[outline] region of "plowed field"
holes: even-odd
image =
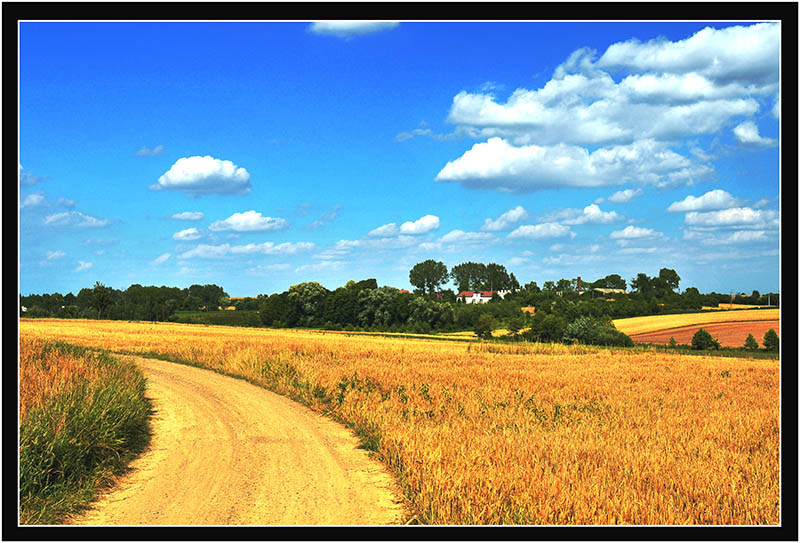
[[[757,321],[710,324],[700,326],[696,325],[634,335],[630,336],[636,343],[669,344],[670,337],[674,337],[676,342],[680,344],[691,344],[692,337],[701,327],[706,330],[725,347],[739,347],[743,346],[748,334],[752,334],[761,345],[765,333],[771,328],[779,333],[779,321]]]

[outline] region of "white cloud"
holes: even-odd
[[[18,164],[18,172],[19,184],[23,186],[31,186],[36,184],[40,181],[45,177],[37,176],[29,172],[26,172],[21,164]]]
[[[197,228],[189,228],[180,231],[174,234],[173,239],[180,241],[190,241],[199,239],[202,235]]]
[[[221,160],[207,155],[180,158],[173,164],[171,168],[158,179],[158,184],[150,186],[154,190],[180,190],[190,196],[200,196],[204,194],[245,194],[250,192],[249,174],[246,169],[239,167],[229,160]]]
[[[681,201],[673,202],[666,210],[670,212],[677,212],[700,211],[724,209],[734,207],[740,204],[740,201],[729,193],[720,189],[715,189],[697,197],[690,195]]]
[[[79,261],[79,264],[74,271],[77,272],[81,272],[89,269],[93,267],[93,263],[89,262],[87,262]]]
[[[528,218],[528,212],[521,206],[516,206],[516,207],[504,213],[494,220],[487,218],[480,230],[483,231],[503,231],[508,229],[515,223]]]
[[[32,207],[41,205],[44,201],[44,193],[35,193],[27,196],[23,201],[20,207]]]
[[[569,227],[561,224],[551,222],[549,223],[543,223],[535,225],[521,225],[506,236],[510,239],[537,239],[568,236],[572,234]]]
[[[670,184],[704,178],[714,170],[705,165],[695,165],[687,158],[670,150],[663,144],[650,140],[642,140],[629,145],[597,149],[593,153],[581,147],[560,144],[549,148],[536,145],[514,146],[502,138],[491,138],[486,142],[478,143],[456,160],[448,162],[435,178],[440,182],[459,182],[469,188],[495,188],[506,192],[525,193],[549,188],[570,187],[592,187],[617,185],[632,181],[657,184]]]
[[[152,265],[159,265],[167,261],[171,257],[171,253],[164,253],[152,261],[151,262]]]
[[[416,221],[409,221],[405,222],[400,226],[399,231],[400,234],[410,234],[414,235],[426,233],[438,228],[440,225],[439,217],[430,214],[422,217]]]
[[[148,149],[147,147],[143,147],[135,154],[138,156],[153,156],[163,153],[164,149],[163,145],[158,145],[152,149]]]
[[[568,225],[577,225],[589,223],[602,224],[607,224],[621,220],[623,217],[618,214],[614,211],[606,212],[602,211],[597,204],[591,204],[582,209],[565,209],[541,219],[546,222],[557,222]]]
[[[321,21],[313,22],[309,27],[309,31],[317,34],[330,35],[342,38],[346,38],[393,29],[399,25],[399,22],[393,21],[373,21],[336,20],[332,21]]]
[[[644,192],[640,189],[626,189],[621,191],[616,192],[607,198],[607,202],[618,203],[628,203],[634,199],[635,197],[639,196]],[[595,202],[598,203],[603,202],[602,198]]]
[[[368,233],[369,236],[376,237],[388,237],[393,236],[397,234],[399,230],[396,223],[392,222],[381,226],[374,229]]]
[[[201,244],[193,249],[186,251],[178,256],[179,259],[200,258],[220,258],[229,255],[251,254],[280,255],[291,255],[312,250],[316,246],[310,242],[287,242],[275,245],[273,242],[266,242],[261,244],[232,245],[228,244],[215,245]]]
[[[688,225],[698,227],[730,227],[734,226],[764,229],[764,228],[771,229],[779,227],[779,219],[777,211],[767,210],[756,210],[746,207],[740,207],[708,212],[697,212],[693,211],[686,214],[684,222]]]
[[[736,126],[733,131],[740,143],[758,147],[767,147],[777,145],[777,140],[760,136],[757,125],[751,121],[746,121]]]
[[[225,231],[248,232],[271,230],[279,230],[287,227],[288,223],[284,219],[268,217],[264,217],[258,212],[251,210],[240,213],[235,213],[230,217],[222,221],[215,221],[208,228],[213,231]]]
[[[46,254],[46,258],[48,261],[57,259],[66,256],[66,252],[59,250],[55,250],[57,251],[47,251]]]
[[[762,242],[771,240],[770,232],[763,230],[741,230],[730,233],[725,233],[691,230],[684,231],[683,239],[690,241],[696,241],[704,245],[731,245]]]
[[[459,244],[484,243],[496,239],[491,233],[472,232],[467,232],[460,230],[453,230],[440,238],[438,242]]]
[[[663,234],[652,229],[630,225],[619,231],[613,231],[610,235],[610,239],[641,239],[661,237]]]
[[[189,211],[185,212],[177,213],[172,215],[171,218],[178,220],[187,220],[192,221],[201,220],[205,217],[204,213],[200,212],[190,212]]]
[[[55,226],[92,227],[103,227],[108,225],[109,221],[105,219],[100,219],[75,211],[70,211],[48,215],[44,220],[44,225]]]

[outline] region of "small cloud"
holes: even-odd
[[[246,169],[240,167],[228,160],[221,160],[207,155],[180,158],[173,164],[171,168],[158,179],[158,184],[149,186],[153,190],[179,190],[191,197],[197,197],[207,194],[246,194],[250,192],[251,185],[249,181],[250,176]]]
[[[777,140],[760,136],[757,125],[751,121],[746,121],[736,126],[733,131],[739,142],[745,145],[757,147],[769,147],[777,145]]]
[[[176,213],[171,216],[171,219],[192,221],[201,220],[205,217],[203,212],[191,212],[187,211],[187,212]]]
[[[148,149],[147,147],[143,147],[138,151],[136,153],[137,156],[152,156],[157,155],[163,153],[164,149],[163,145],[158,145],[152,149]]]
[[[685,223],[690,226],[707,227],[747,226],[747,227],[764,229],[765,228],[775,229],[779,228],[779,219],[778,212],[770,210],[756,210],[746,207],[741,207],[707,212],[697,212],[693,211],[686,214],[685,219]]]
[[[435,229],[439,228],[440,224],[439,217],[432,215],[426,215],[415,221],[409,221],[405,222],[401,225],[399,230],[400,234],[423,234]]]
[[[396,235],[399,231],[396,223],[392,222],[381,226],[374,229],[368,233],[368,236],[377,237],[390,237]]]
[[[484,222],[480,229],[482,231],[501,231],[509,229],[515,223],[528,218],[528,212],[521,206],[516,206],[516,207],[504,213],[494,220],[487,218]]]
[[[621,239],[625,240],[630,239],[641,239],[661,237],[663,236],[663,234],[652,229],[630,225],[622,230],[611,232],[610,237],[612,239]]]
[[[180,231],[174,234],[173,239],[180,241],[190,241],[199,239],[202,235],[197,228],[189,228]]]
[[[313,33],[323,35],[329,35],[341,38],[348,38],[393,29],[400,24],[396,21],[357,21],[337,20],[335,21],[317,21],[308,26],[308,30]]]
[[[551,222],[534,225],[524,225],[520,226],[508,234],[507,238],[512,239],[537,239],[568,236],[572,234],[569,227],[562,224]]]
[[[21,208],[28,207],[33,207],[41,205],[44,201],[44,193],[35,193],[29,195],[25,198],[20,206]]]
[[[59,197],[56,203],[56,205],[70,209],[74,207],[75,205],[75,201],[67,198],[61,197]]]
[[[602,224],[606,224],[620,220],[623,218],[614,211],[606,212],[602,211],[597,204],[591,204],[582,209],[568,209],[562,210],[543,219],[547,222],[557,222],[568,225],[579,225],[587,223]]]
[[[89,269],[93,267],[93,263],[89,262],[87,262],[79,261],[79,265],[77,267],[74,271],[77,272],[81,272]]]
[[[51,261],[49,260],[54,260],[66,256],[66,252],[59,250],[55,250],[57,251],[47,251],[46,254],[46,260]]]
[[[690,195],[681,201],[673,202],[667,209],[668,212],[677,212],[700,211],[723,209],[734,207],[740,204],[740,201],[729,193],[721,189],[717,189],[708,192],[698,197]]]
[[[439,242],[450,243],[464,244],[471,243],[482,243],[494,239],[493,235],[489,233],[473,232],[467,232],[460,230],[453,230],[440,238]]]
[[[31,186],[36,184],[46,177],[36,176],[29,172],[25,172],[21,164],[18,164],[18,170],[19,184],[22,186]]]
[[[164,253],[152,261],[151,262],[152,265],[159,265],[167,261],[171,257],[171,253]]]
[[[616,192],[608,197],[607,201],[614,203],[628,203],[643,193],[642,189],[627,189],[620,191]],[[602,198],[594,203],[601,203],[603,199]]]
[[[250,232],[272,230],[278,230],[288,227],[288,222],[281,218],[264,217],[258,212],[251,210],[240,213],[235,213],[230,217],[221,221],[216,221],[209,226],[209,229],[213,231],[225,231]]]
[[[65,212],[53,214],[45,217],[44,224],[50,226],[94,227],[103,227],[108,225],[109,221],[105,219],[100,219],[75,211]]]

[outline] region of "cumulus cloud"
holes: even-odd
[[[50,226],[90,227],[103,227],[108,225],[109,221],[105,219],[100,219],[75,211],[70,211],[48,215],[44,220],[44,224]]]
[[[614,211],[606,212],[602,211],[597,204],[591,204],[581,209],[565,209],[552,214],[542,219],[544,222],[557,222],[568,225],[577,225],[589,223],[602,224],[607,224],[621,220],[623,217],[618,214]]]
[[[613,44],[598,58],[597,52],[584,48],[573,52],[543,87],[536,89],[518,88],[504,102],[492,92],[460,92],[454,96],[447,119],[460,133],[487,140],[450,163],[440,173],[436,180],[458,182],[471,187],[521,192],[563,186],[603,186],[638,180],[664,187],[691,184],[714,171],[702,156],[683,157],[667,149],[684,138],[718,134],[739,117],[756,115],[763,105],[778,99],[780,27],[776,22],[719,29],[707,28],[682,41],[660,39],[642,43],[634,40]],[[642,141],[650,141],[681,159],[682,165],[664,168],[660,162],[643,155],[622,159],[630,148],[636,149]],[[592,163],[598,152],[616,154],[625,167],[617,168]],[[578,166],[573,177],[563,164]],[[615,174],[629,172],[632,165],[634,170],[622,180]],[[763,141],[749,134],[752,143],[767,144]]]
[[[35,193],[27,196],[25,198],[19,207],[33,207],[38,206],[44,203],[44,193]]]
[[[608,202],[617,203],[628,203],[643,193],[642,189],[627,189],[620,191],[616,192],[607,198]],[[600,198],[594,203],[601,203],[607,199]]]
[[[77,272],[81,272],[89,269],[93,267],[93,263],[89,262],[78,261],[80,262],[74,271]]]
[[[330,35],[342,38],[348,38],[393,29],[400,24],[396,21],[358,21],[336,20],[334,21],[320,21],[314,22],[308,27],[310,32],[323,35]]]
[[[619,239],[623,240],[636,239],[642,239],[662,237],[663,234],[652,229],[648,228],[639,227],[632,225],[630,225],[621,230],[611,232],[610,237],[612,239]]]
[[[250,192],[251,185],[249,181],[250,176],[246,169],[239,167],[229,160],[221,160],[207,155],[180,158],[173,164],[171,168],[158,179],[158,183],[149,187],[154,190],[179,190],[192,197],[198,197],[205,194],[245,194]]]
[[[703,245],[711,246],[716,245],[732,245],[763,242],[771,240],[771,233],[765,230],[742,230],[724,233],[692,230],[688,230],[684,232],[683,239],[690,241],[696,241]]]
[[[293,255],[298,253],[312,250],[316,246],[312,242],[288,242],[277,244],[270,242],[265,242],[260,244],[232,245],[228,244],[214,245],[202,244],[179,255],[178,259],[203,258],[210,259],[223,257],[229,255],[250,255],[254,254],[275,255]]]
[[[205,217],[203,212],[191,212],[187,211],[187,212],[176,213],[170,217],[177,220],[183,220],[192,221],[201,220]]]
[[[758,147],[768,147],[777,145],[777,140],[760,136],[758,126],[752,121],[746,121],[736,126],[733,130],[734,134],[741,144]]]
[[[592,152],[580,147],[560,144],[548,147],[535,145],[515,146],[501,138],[490,138],[487,142],[478,143],[456,160],[448,162],[435,178],[439,182],[459,182],[469,188],[493,188],[512,193],[526,193],[549,188],[570,187],[596,187],[622,184],[631,181],[667,185],[686,180],[703,179],[714,170],[705,165],[693,165],[689,159],[668,149],[666,145],[652,140],[643,140],[630,144],[598,149]]]
[[[460,230],[453,230],[438,239],[440,242],[457,244],[483,243],[494,239],[493,234],[482,232],[467,232]]]
[[[405,222],[400,226],[399,231],[400,234],[409,234],[414,235],[426,233],[438,228],[439,228],[440,224],[439,218],[436,216],[428,214],[415,221],[409,221]]]
[[[190,241],[199,239],[202,235],[197,228],[188,228],[175,233],[172,238],[179,241]]]
[[[396,223],[392,222],[381,226],[374,229],[368,233],[369,236],[376,237],[388,237],[396,235],[399,231]]]
[[[557,237],[563,237],[572,234],[569,227],[558,223],[551,222],[532,225],[524,225],[520,226],[508,234],[506,238],[513,239],[537,239]]]
[[[696,227],[742,227],[757,228],[761,229],[766,228],[779,228],[780,223],[778,213],[772,210],[757,210],[747,207],[740,207],[716,211],[704,212],[699,212],[693,211],[686,214],[685,219],[685,224]]]
[[[708,192],[698,197],[690,195],[681,201],[673,202],[666,210],[670,212],[678,212],[701,211],[724,209],[735,207],[741,203],[738,199],[734,197],[729,193],[721,189],[717,189]]]
[[[148,149],[147,147],[143,147],[138,151],[136,153],[137,156],[154,156],[160,154],[164,151],[164,147],[162,145],[158,145],[152,149]]]
[[[224,220],[213,222],[208,228],[213,231],[225,231],[250,232],[272,230],[278,230],[288,227],[288,222],[281,218],[264,217],[258,212],[251,210],[240,213],[235,213],[230,217]]]
[[[152,261],[151,262],[152,265],[158,265],[162,264],[168,260],[170,259],[171,255],[170,253],[164,253]]]
[[[514,224],[520,221],[528,218],[528,212],[521,206],[516,206],[516,207],[504,213],[496,219],[487,218],[480,230],[492,232],[495,231],[503,231],[509,229]]]

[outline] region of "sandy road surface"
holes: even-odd
[[[152,439],[150,449],[132,463],[133,469],[85,515],[71,520],[72,524],[182,525],[299,524],[354,525],[392,524],[401,522],[402,510],[394,482],[383,466],[357,447],[359,442],[348,430],[294,402],[246,382],[202,369],[145,358],[134,358],[148,379],[147,395],[153,400]]]

